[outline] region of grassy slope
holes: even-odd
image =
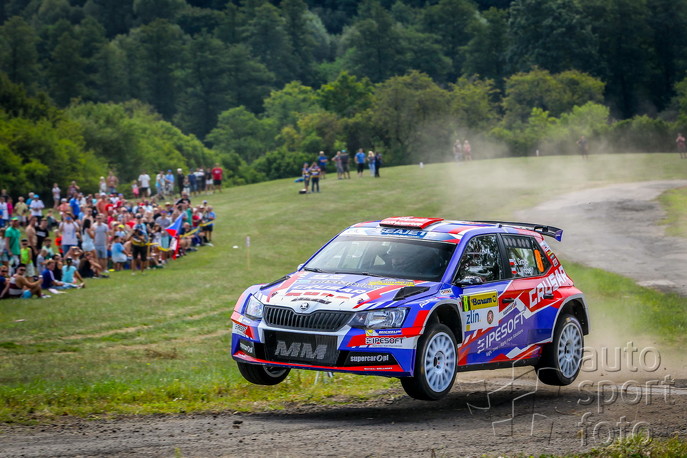
[[[667,212],[666,217],[663,222],[666,226],[666,234],[672,236],[687,237],[687,205],[687,187],[686,187],[671,190],[663,194],[659,199],[661,203]]]
[[[87,290],[75,291],[46,300],[0,301],[0,421],[24,421],[66,414],[178,412],[204,410],[278,408],[292,402],[324,402],[372,395],[398,382],[377,377],[337,376],[332,383],[315,385],[315,372],[297,371],[278,387],[256,387],[243,382],[228,354],[230,309],[243,289],[250,284],[269,281],[289,272],[340,230],[353,223],[395,215],[441,216],[450,218],[483,219],[509,218],[513,210],[544,200],[551,195],[612,182],[681,178],[686,175],[687,163],[669,155],[594,156],[586,162],[576,157],[524,158],[382,169],[382,177],[337,181],[331,174],[322,183],[322,194],[298,196],[297,187],[290,179],[236,188],[208,197],[219,215],[214,245],[143,277],[117,273],[109,280],[90,280]],[[679,300],[635,287],[629,280],[576,266],[567,267],[594,306],[594,313],[644,317],[658,306],[679,309]],[[680,340],[685,321],[656,324],[655,333],[668,331],[669,339]],[[250,249],[245,248],[248,235],[251,239]]]

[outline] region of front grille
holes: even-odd
[[[317,335],[265,330],[265,347],[267,359],[273,361],[299,363],[304,363],[322,366],[335,366],[339,355],[337,344],[337,337],[334,335]]]
[[[275,327],[303,330],[322,331],[328,331],[333,332],[337,331],[349,321],[354,312],[332,311],[319,310],[308,314],[299,314],[289,308],[284,307],[266,306],[263,313],[263,317],[268,325]]]

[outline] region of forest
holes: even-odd
[[[78,179],[83,189],[95,190],[99,177],[114,169],[123,180],[132,180],[143,170],[206,167],[220,161],[233,185],[299,175],[300,166],[322,150],[331,156],[339,149],[382,151],[386,165],[449,161],[455,139],[470,139],[475,159],[513,155],[574,154],[576,138],[587,136],[591,152],[674,151],[676,134],[687,126],[687,2],[665,0],[6,0],[0,2],[0,186],[15,195]]]

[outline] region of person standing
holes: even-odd
[[[382,153],[378,151],[375,155],[375,177],[380,177],[380,171],[382,164]]]
[[[320,169],[316,161],[312,163],[310,168],[311,192],[315,192],[315,188],[317,188],[316,192],[320,192],[319,182],[320,176]]]
[[[473,159],[472,158],[472,151],[471,146],[468,140],[466,139],[463,144],[462,151],[464,160],[468,161]]]
[[[335,164],[336,169],[337,173],[337,179],[340,180],[343,178],[343,169],[341,159],[341,151],[337,151],[336,155],[332,158],[332,159]]]
[[[14,215],[18,217],[21,225],[25,225],[27,221],[27,217],[29,213],[29,209],[27,204],[25,202],[23,196],[19,196],[17,204],[14,207]]]
[[[34,195],[30,205],[29,204],[30,210],[30,216],[35,216],[38,222],[42,219],[43,215],[44,204],[38,194]]]
[[[93,242],[98,262],[106,270],[108,266],[108,249],[107,249],[109,234],[110,233],[108,225],[104,222],[105,214],[98,214],[96,217],[96,221],[93,227]]]
[[[318,161],[318,165],[320,168],[320,173],[321,179],[325,179],[326,175],[326,164],[328,163],[328,159],[324,151],[320,151],[319,154],[317,161]]]
[[[307,193],[309,188],[310,180],[310,169],[307,162],[303,164],[302,171],[302,176],[304,184],[304,189],[305,193]]]
[[[107,182],[108,190],[109,194],[117,194],[117,188],[119,183],[119,179],[115,176],[112,170],[110,170],[108,174],[108,176],[106,180]]]
[[[348,153],[346,149],[341,150],[341,164],[343,172],[343,175],[342,173],[344,179],[350,179],[350,168],[349,163],[350,158]]]
[[[453,146],[453,152],[454,160],[455,162],[459,162],[462,158],[462,145],[460,139],[456,139]]]
[[[59,230],[62,236],[62,252],[66,254],[72,246],[78,246],[78,238],[79,226],[77,222],[73,220],[71,215],[67,214],[62,222],[59,226]]]
[[[583,158],[587,158],[588,156],[588,144],[587,140],[585,136],[581,136],[576,143],[578,147],[578,151]]]
[[[367,158],[368,165],[370,172],[370,176],[373,177],[375,176],[375,154],[371,149],[368,153]]]
[[[150,197],[150,184],[151,178],[144,169],[138,178],[139,185],[139,190],[141,197],[145,198]]]
[[[356,154],[355,159],[357,167],[357,173],[358,177],[362,177],[363,175],[366,156],[366,155],[361,147]]]
[[[7,228],[5,232],[5,243],[9,258],[10,267],[15,268],[19,263],[21,248],[20,239],[21,241],[21,233],[19,229],[19,220],[16,216],[10,219],[10,227]]]
[[[683,135],[682,133],[678,133],[678,135],[676,139],[676,143],[677,149],[680,155],[680,158],[687,158],[687,141]]]
[[[52,190],[53,202],[53,208],[57,208],[60,203],[61,194],[61,190],[59,187],[58,183],[54,183],[53,186]]]
[[[10,215],[5,197],[0,196],[0,227],[4,227],[8,224],[10,219]]]
[[[223,170],[220,166],[219,163],[216,163],[214,168],[211,171],[213,182],[214,188],[220,192],[221,192],[221,189],[223,177]]]
[[[132,252],[133,263],[132,268],[132,275],[134,275],[138,264],[141,274],[143,274],[147,266],[148,252],[148,235],[146,226],[142,221],[142,215],[136,215],[136,222],[134,226],[130,237]]]
[[[99,180],[99,187],[98,192],[101,193],[107,193],[107,184],[106,180],[104,176],[101,176]]]
[[[179,196],[183,195],[184,189],[184,183],[186,180],[186,176],[181,168],[177,168],[177,173],[176,180],[179,191]]]

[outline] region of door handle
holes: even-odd
[[[512,303],[516,300],[513,298],[505,298],[500,301],[505,304]]]
[[[543,297],[545,299],[554,299],[554,295],[551,293],[545,293]]]

